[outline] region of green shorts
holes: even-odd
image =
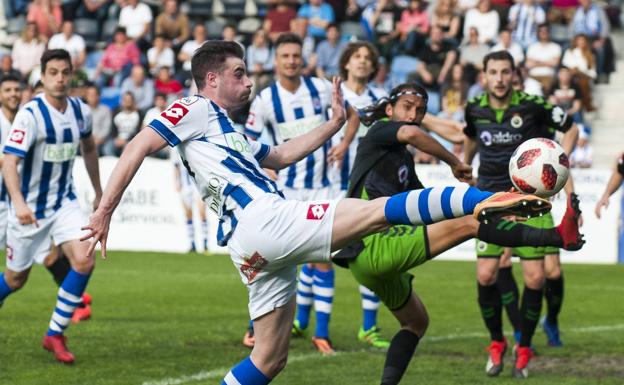
[[[411,294],[411,283],[413,276],[407,271],[430,260],[430,255],[427,234],[425,226],[415,226],[397,225],[384,232],[373,234],[363,239],[364,249],[358,254],[357,258],[349,262],[349,268],[357,281],[374,292],[390,310],[398,310],[406,303]]]
[[[512,255],[520,257],[522,259],[541,259],[548,254],[559,254],[559,249],[555,247],[536,247],[524,246],[520,247],[512,248]],[[503,253],[505,247],[486,242],[476,239],[476,250],[478,258],[499,258]],[[555,226],[551,212],[543,216],[532,218],[522,223],[537,228],[551,228]]]

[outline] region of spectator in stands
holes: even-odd
[[[551,6],[548,10],[548,16],[549,23],[554,24],[563,24],[568,25],[573,18],[577,8],[579,4],[579,0],[552,0]]]
[[[174,47],[179,47],[190,37],[189,18],[178,10],[177,0],[165,0],[164,3],[163,10],[156,19],[155,24],[155,35],[160,35],[171,41]]]
[[[588,141],[589,137],[588,133],[584,128],[580,128],[576,146],[570,156],[570,166],[574,168],[589,168],[592,166],[593,158],[593,150]]]
[[[307,35],[313,37],[317,43],[326,37],[326,29],[330,24],[335,22],[335,16],[333,8],[323,0],[309,0],[309,3],[303,4],[296,15],[300,18],[306,19],[308,23],[307,28]]]
[[[136,107],[134,98],[132,93],[128,92],[122,94],[120,110],[114,115],[113,122],[117,134],[113,141],[115,153],[118,157],[122,153],[125,146],[138,131],[140,123],[140,114]]]
[[[153,46],[147,52],[147,57],[150,73],[155,77],[159,70],[163,65],[173,70],[175,63],[175,55],[173,50],[169,46],[169,39],[162,35],[157,35],[153,41]]]
[[[74,33],[74,25],[73,21],[67,20],[62,23],[61,32],[52,36],[48,43],[48,49],[64,49],[68,51],[71,57],[74,69],[80,69],[86,61],[86,47],[84,39],[79,35]]]
[[[441,89],[442,111],[437,115],[445,119],[449,119],[460,122],[464,120],[464,114],[467,98],[467,94],[469,86],[464,79],[463,68],[461,64],[454,64],[451,73],[450,80],[442,85]],[[451,147],[450,142],[445,147]]]
[[[490,0],[479,0],[477,7],[472,9],[468,10],[465,16],[463,31],[464,39],[468,39],[470,28],[474,27],[478,30],[479,40],[481,43],[490,44],[488,45],[494,44],[498,34],[500,22],[498,13],[491,9]]]
[[[254,85],[253,94],[258,90],[264,89],[272,81],[271,73],[273,69],[274,61],[271,49],[267,37],[267,32],[263,29],[258,29],[254,34],[252,44],[246,49],[246,60],[247,70]]]
[[[4,9],[6,18],[9,19],[27,13],[28,7],[30,0],[12,0],[10,1],[3,1],[4,5]]]
[[[276,4],[268,12],[263,23],[263,29],[267,32],[269,37],[272,42],[282,33],[291,31],[291,23],[297,16],[297,12],[287,0],[277,0]]]
[[[439,113],[439,94],[440,86],[446,81],[451,69],[457,58],[457,53],[451,44],[444,41],[442,28],[434,25],[431,29],[429,43],[423,47],[418,57],[420,62],[417,68],[417,79],[419,83],[423,84],[429,93],[429,98],[428,111],[433,114]]]
[[[523,47],[512,39],[512,32],[507,29],[503,29],[499,34],[499,38],[497,43],[491,47],[491,52],[500,51],[508,51],[512,56],[517,67],[521,65],[524,61],[524,52]]]
[[[166,67],[161,67],[157,75],[154,85],[155,90],[162,93],[166,95],[169,101],[172,101],[182,96],[183,88],[180,82],[173,78],[171,76],[170,68]]]
[[[491,5],[493,10],[497,12],[499,16],[499,20],[504,22],[508,20],[510,9],[514,4],[515,0],[491,0]]]
[[[144,127],[148,125],[159,115],[167,108],[167,96],[160,92],[156,92],[154,96],[153,103],[153,107],[146,111],[143,122],[142,126]]]
[[[153,80],[147,77],[144,67],[139,64],[132,66],[131,75],[123,81],[121,85],[120,91],[122,94],[130,92],[133,96],[136,107],[143,113],[152,106],[155,90],[154,92],[155,85]]]
[[[327,39],[320,42],[316,49],[316,55],[317,59],[316,64],[316,76],[320,78],[325,78],[330,79],[335,76],[339,76],[339,62],[340,56],[347,43],[346,41],[341,41],[338,26],[334,24],[330,24],[327,29]]]
[[[136,43],[137,47],[145,51],[149,46],[147,42],[147,36],[150,32],[153,18],[151,10],[148,5],[142,3],[138,0],[125,0],[125,4],[121,9],[119,17],[119,26],[125,28],[128,37]]]
[[[512,77],[512,86],[514,90],[518,91],[522,91],[530,95],[544,96],[541,84],[536,80],[528,76],[528,73],[525,66],[521,67],[516,67]]]
[[[468,75],[467,79],[474,79],[477,72],[483,70],[483,58],[489,53],[490,49],[487,44],[479,42],[478,30],[473,26],[469,31],[468,41],[461,45],[460,50],[460,62],[463,64]]]
[[[193,29],[193,39],[186,41],[182,46],[178,55],[178,59],[182,64],[182,70],[178,74],[178,80],[187,86],[190,86],[191,74],[191,59],[194,53],[206,40],[206,28],[204,24],[198,22]]]
[[[301,73],[305,76],[310,76],[314,74],[316,69],[316,61],[315,48],[316,44],[315,39],[307,34],[307,20],[302,18],[297,18],[291,21],[291,28],[292,32],[300,36],[303,42],[302,51],[302,56],[304,60],[304,67]]]
[[[94,19],[98,21],[98,25],[101,26],[104,21],[108,16],[108,11],[110,6],[112,2],[108,0],[83,0],[78,10],[78,17],[82,17],[87,18]]]
[[[98,87],[108,86],[112,78],[114,86],[119,86],[124,79],[130,74],[132,66],[140,63],[140,52],[133,40],[129,40],[123,27],[118,27],[115,31],[113,37],[113,41],[105,50],[93,76]]]
[[[62,21],[62,10],[59,1],[55,0],[35,0],[28,6],[27,22],[37,24],[38,30],[41,35],[45,36],[46,39],[51,37],[51,36],[59,31]]]
[[[521,45],[524,50],[531,44],[537,41],[537,26],[546,22],[546,13],[540,6],[535,3],[535,0],[521,0],[512,6],[509,13],[508,26],[512,31],[512,36],[513,40]]]
[[[28,79],[29,76],[32,70],[39,65],[41,56],[45,50],[45,42],[39,34],[37,24],[29,22],[24,29],[20,37],[14,42],[11,54],[14,68],[19,71],[24,79]]]
[[[392,57],[392,49],[400,33],[397,27],[401,17],[402,7],[397,4],[397,0],[377,0],[376,2],[366,7],[362,13],[362,21],[366,30],[370,40],[375,42],[380,51],[382,57],[389,61]]]
[[[547,24],[543,24],[538,27],[538,41],[530,45],[527,50],[525,66],[529,69],[529,75],[540,82],[544,90],[545,94],[549,94],[554,81],[557,68],[561,59],[562,51],[560,45],[551,41],[549,28]]]
[[[399,40],[400,44],[399,46],[401,51],[413,56],[415,56],[424,44],[428,36],[430,27],[429,15],[426,8],[421,0],[410,0],[407,9],[402,11],[398,27],[400,33]]]
[[[431,24],[439,27],[443,30],[444,38],[447,41],[451,43],[455,46],[459,46],[459,37],[461,21],[460,17],[456,11],[456,0],[438,0],[432,15]]]
[[[588,37],[582,34],[574,36],[571,46],[565,52],[562,59],[562,65],[571,69],[575,79],[582,91],[583,99],[583,108],[587,111],[595,111],[593,104],[591,94],[591,82],[597,77],[596,68],[596,60],[590,46]]]
[[[238,41],[238,32],[236,26],[233,24],[228,24],[224,26],[222,33],[222,39],[226,41]]]
[[[486,83],[485,78],[483,71],[481,71],[477,73],[477,77],[475,83],[469,88],[467,96],[467,100],[469,100],[473,98],[478,97],[485,92]],[[464,158],[459,158],[462,159]]]
[[[582,105],[582,92],[580,88],[573,80],[572,71],[566,67],[561,67],[557,74],[557,80],[553,86],[549,101],[552,104],[557,105],[566,110],[567,115],[572,117],[576,124],[583,124]]]
[[[608,83],[609,74],[614,71],[614,52],[612,43],[609,37],[610,31],[610,25],[605,12],[601,7],[591,0],[579,0],[580,4],[575,13],[571,25],[571,30],[573,35],[583,34],[589,38],[593,49],[596,53],[596,62],[595,71],[600,75],[599,82],[604,83]]]
[[[114,153],[111,135],[112,121],[112,114],[109,108],[100,102],[100,93],[98,88],[94,85],[87,86],[85,101],[91,109],[92,113],[92,133],[100,155],[113,155]]]
[[[6,76],[9,77],[16,78],[20,79],[20,83],[23,85],[24,83],[24,79],[20,71],[14,68],[13,67],[13,61],[10,54],[3,54],[0,60],[0,79]]]

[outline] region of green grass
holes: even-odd
[[[69,327],[68,334],[70,347],[77,357],[76,365],[70,367],[59,364],[40,345],[56,295],[55,285],[47,272],[38,265],[25,288],[8,299],[0,311],[0,384],[130,384],[157,383],[167,378],[187,380],[188,384],[218,384],[224,371],[249,353],[240,343],[247,321],[246,290],[227,255],[190,255],[116,252],[106,261],[99,261],[88,290],[94,297],[93,320]],[[533,340],[540,354],[532,362],[529,384],[624,384],[624,266],[593,266],[565,265],[566,295],[561,321],[563,349],[546,348],[544,334],[539,330]],[[484,349],[488,342],[476,303],[475,263],[435,261],[415,269],[415,289],[427,306],[432,321],[427,336],[421,343],[402,384],[505,384],[518,382],[509,378],[510,364],[499,379],[486,378],[484,368],[486,356]],[[316,355],[308,340],[294,340],[291,345],[291,361],[284,372],[275,380],[274,384],[378,384],[385,354],[362,346],[356,339],[361,313],[356,283],[347,270],[338,268],[337,287],[331,326],[331,337],[340,354],[327,358]],[[397,331],[397,324],[386,309],[382,309],[379,316],[382,333],[389,338]]]

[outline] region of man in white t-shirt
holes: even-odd
[[[561,60],[562,50],[560,45],[551,41],[549,28],[547,24],[541,24],[538,28],[537,34],[538,36],[538,41],[530,45],[527,50],[525,66],[529,69],[529,75],[541,83],[545,94],[549,94],[556,76],[556,70]]]
[[[75,69],[80,69],[84,64],[86,57],[86,51],[85,42],[82,36],[74,33],[74,25],[73,21],[68,20],[63,22],[61,32],[52,36],[48,43],[48,49],[64,49],[68,51],[72,59],[72,64]]]
[[[147,48],[145,41],[146,36],[150,31],[153,18],[152,12],[148,5],[142,3],[138,0],[127,0],[126,5],[122,7],[119,18],[119,26],[124,27],[129,38],[135,41],[140,48]]]
[[[178,79],[184,84],[188,86],[187,81],[190,83],[191,75],[191,59],[194,53],[207,39],[206,27],[202,24],[198,22],[193,29],[193,38],[187,41],[183,44],[177,57],[180,62],[182,62],[182,69],[181,73],[182,79]]]

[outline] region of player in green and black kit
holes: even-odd
[[[382,378],[382,385],[398,384],[414,352],[428,325],[428,317],[424,305],[412,290],[411,284],[412,276],[408,271],[462,242],[475,236],[512,247],[529,244],[536,246],[554,246],[578,250],[583,244],[577,226],[578,210],[568,210],[558,228],[540,229],[499,219],[480,224],[472,215],[424,226],[394,226],[383,232],[371,235],[344,248],[332,258],[333,262],[343,267],[348,267],[358,282],[373,291],[392,312],[401,325],[401,329],[393,338],[388,350]],[[412,156],[406,148],[408,144],[437,157],[449,165],[456,178],[463,181],[471,177],[471,167],[462,163],[419,127],[426,111],[427,93],[422,87],[414,84],[403,84],[392,90],[388,99],[382,99],[374,106],[365,110],[368,115],[361,116],[361,121],[368,125],[377,120],[360,142],[349,183],[348,197],[368,199],[390,196],[422,186],[416,175]],[[441,190],[425,189],[421,199],[434,200],[452,196],[470,187],[464,185]],[[452,210],[450,204],[439,208],[447,218]],[[437,214],[428,212],[422,215],[425,223],[432,223],[425,217]]]
[[[514,68],[513,58],[506,50],[488,54],[484,59],[486,90],[484,94],[469,101],[466,109],[465,146],[465,161],[470,164],[477,151],[481,154],[477,185],[481,189],[493,192],[509,190],[512,186],[508,171],[509,160],[516,147],[528,139],[540,137],[552,138],[556,130],[564,132],[563,147],[568,155],[573,150],[578,134],[578,128],[560,107],[548,104],[540,97],[513,90],[512,83]],[[504,247],[484,242],[481,238],[477,243],[477,257],[478,297],[482,315],[491,336],[490,352],[486,370],[489,376],[496,376],[503,370],[502,358],[507,348],[507,343],[503,335],[501,316],[502,310],[501,295],[496,283],[500,257]],[[517,325],[521,333],[515,364],[512,373],[516,377],[524,377],[528,375],[527,365],[532,356],[530,345],[540,315],[545,277],[544,268],[544,254],[559,253],[554,249],[520,247],[513,251],[521,258],[525,284],[519,321]],[[530,220],[527,224],[539,227],[552,227],[552,215]],[[572,186],[570,178],[565,190],[572,194]],[[574,197],[569,202],[578,203]]]

